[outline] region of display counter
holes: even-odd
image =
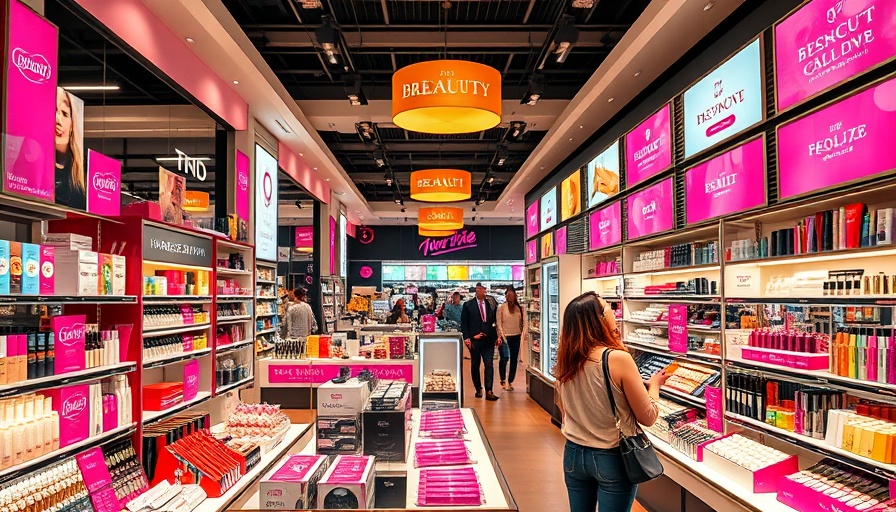
[[[421,470],[414,468],[414,451],[419,440],[420,409],[413,409],[413,428],[411,448],[407,462],[377,462],[375,468],[377,477],[402,478],[407,477],[406,486],[405,507],[397,508],[383,508],[377,505],[376,510],[438,510],[447,512],[463,510],[518,511],[518,507],[511,494],[505,478],[498,464],[475,410],[471,409],[462,409],[462,413],[468,433],[464,436],[468,448],[475,462],[472,466],[477,472],[484,499],[483,505],[476,507],[467,506],[454,508],[448,507],[418,507],[416,503]],[[257,484],[236,500],[230,510],[261,510],[261,498]],[[315,454],[315,445],[310,441],[299,453],[310,455]]]

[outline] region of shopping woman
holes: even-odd
[[[86,206],[86,181],[81,144],[82,137],[78,130],[80,126],[77,116],[82,113],[73,108],[75,104],[70,94],[64,89],[58,86],[57,91],[55,134],[55,202],[70,207],[85,210]]]
[[[655,402],[659,397],[659,389],[668,377],[663,370],[652,376],[646,389],[632,357],[622,345],[615,329],[615,317],[609,305],[595,293],[589,292],[571,301],[565,310],[559,344],[557,365],[554,374],[559,385],[559,404],[562,416],[562,432],[567,440],[564,452],[563,465],[571,512],[594,512],[596,506],[600,511],[617,512],[630,511],[638,488],[628,480],[619,449],[619,434],[609,400],[608,391],[612,392],[616,403],[620,429],[628,436],[636,434],[638,423],[649,427],[657,420],[658,410]],[[610,389],[606,388],[602,366],[604,351],[609,351]]]
[[[527,320],[519,302],[514,288],[508,287],[505,293],[505,303],[499,306],[497,313],[497,333],[503,344],[499,350],[500,357],[499,362],[499,374],[502,388],[508,391],[514,391],[513,384],[517,370],[521,345],[525,343],[528,329]],[[509,375],[506,369],[509,361]]]
[[[307,292],[304,288],[298,287],[293,292],[296,300],[288,307],[286,315],[287,338],[304,338],[317,331],[318,327],[313,311],[307,300]]]
[[[404,299],[398,299],[395,304],[389,316],[387,317],[386,324],[403,324],[410,323],[410,321],[406,311],[406,303]]]

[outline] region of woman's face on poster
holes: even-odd
[[[62,88],[57,88],[56,122],[55,129],[55,140],[56,150],[61,153],[68,151],[69,141],[71,136],[72,124],[72,110],[66,93]]]

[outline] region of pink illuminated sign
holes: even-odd
[[[724,418],[723,404],[721,396],[721,388],[717,387],[707,386],[704,393],[706,405],[706,414],[707,426],[714,431],[721,433],[724,431],[723,416]]]
[[[101,215],[116,216],[120,214],[121,202],[121,162],[89,149],[88,154],[87,212]]]
[[[300,226],[295,228],[295,247],[300,248],[313,248],[313,226]]]
[[[896,22],[896,2],[889,0],[813,0],[775,26],[775,74],[778,110],[786,109],[893,58],[896,53],[896,31],[892,28]]]
[[[240,151],[236,151],[236,158],[235,198],[235,212],[239,218],[248,223],[250,219],[250,166],[249,157]]]
[[[667,104],[657,112],[644,121],[625,136],[626,182],[627,187],[631,187],[669,168],[672,164],[671,105]]]
[[[567,226],[562,227],[557,229],[555,233],[555,255],[562,255],[567,253]]]
[[[892,144],[892,135],[896,130],[896,78],[874,86],[839,102],[778,128],[779,198],[784,199],[875,175],[896,169],[896,152],[887,150]]]
[[[766,201],[765,186],[765,140],[760,137],[700,164],[686,171],[685,178],[686,210],[687,223],[691,224],[764,205]]]
[[[526,209],[526,237],[529,238],[533,236],[539,232],[539,205],[537,200]]]
[[[3,144],[5,149],[3,187],[5,192],[51,202],[55,201],[55,134],[57,79],[58,29],[18,0],[12,0],[9,5],[6,54],[7,66],[5,90],[5,129],[3,133]]]
[[[670,230],[674,227],[674,206],[672,177],[639,192],[633,194],[626,198],[627,218],[627,239],[631,240]]]
[[[333,217],[329,217],[329,254],[330,274],[332,275],[336,273],[336,221]]]
[[[622,237],[621,214],[621,202],[618,201],[608,206],[590,213],[589,224],[589,250],[594,251],[606,247],[621,243]]]
[[[281,364],[268,366],[268,381],[272,384],[321,384],[329,381],[339,376],[341,365],[317,365],[311,364]],[[366,369],[379,378],[384,379],[402,381],[408,383],[413,383],[413,364],[378,364],[352,363],[344,365],[350,368],[352,376],[356,376],[362,371]]]
[[[526,246],[526,264],[530,264],[534,263],[538,261],[538,239],[527,241]]]
[[[472,230],[463,229],[448,237],[440,238],[433,238],[427,237],[422,240],[418,247],[421,256],[426,257],[432,257],[456,252],[468,249],[476,248],[478,245],[476,233]]]

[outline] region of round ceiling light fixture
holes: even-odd
[[[454,169],[431,169],[412,172],[410,176],[410,198],[417,201],[441,203],[463,201],[471,198],[472,182],[471,172]]]
[[[499,71],[487,65],[461,60],[435,60],[409,65],[394,73],[392,79],[392,111],[393,121],[398,127],[417,132],[435,134],[457,134],[483,131],[497,126],[501,121],[502,110],[501,75]]]
[[[464,228],[464,212],[463,208],[451,207],[424,207],[419,209],[418,214],[418,228],[426,230],[439,231],[458,230]]]

